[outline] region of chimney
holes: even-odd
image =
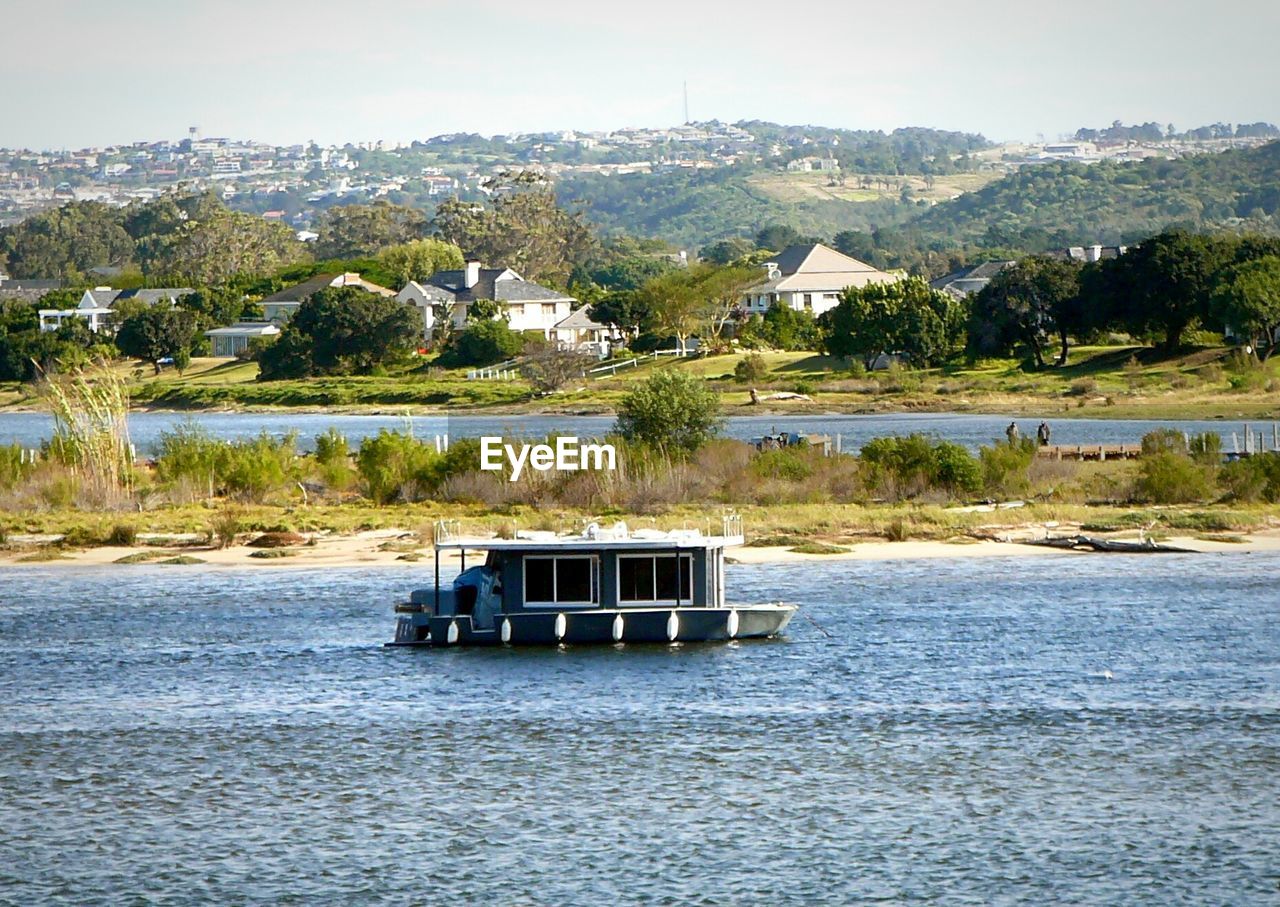
[[[480,263],[478,260],[467,260],[465,264],[464,281],[464,287],[469,289],[477,284],[479,279]]]
[[[1091,262],[1096,262],[1102,259],[1102,245],[1096,245],[1090,246],[1088,260]]]
[[[780,276],[779,268],[777,262],[768,262],[764,264],[764,266],[767,272],[767,279],[772,280]]]

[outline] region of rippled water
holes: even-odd
[[[335,571],[11,568],[0,575],[0,902],[159,903],[791,903],[890,901],[1261,904],[1280,902],[1280,555],[1067,558],[730,567],[737,600],[796,599],[806,606],[781,642],[548,650],[383,650],[394,623],[388,604],[427,573],[416,568]]]
[[[417,437],[429,439],[436,435],[475,437],[486,435],[542,437],[554,432],[594,438],[606,434],[615,422],[612,416],[530,415],[482,415],[416,416],[409,420],[401,416],[330,413],[210,413],[136,412],[129,416],[131,437],[141,453],[153,454],[160,434],[189,419],[195,419],[213,436],[226,439],[252,437],[264,431],[279,437],[296,430],[300,448],[310,450],[315,436],[334,426],[354,442],[384,429],[411,430]],[[974,448],[1003,438],[1009,415],[937,413],[899,413],[864,415],[833,414],[738,416],[727,418],[723,433],[735,439],[751,439],[776,431],[839,433],[846,450],[855,450],[874,437],[920,432],[938,436]],[[1042,417],[1052,424],[1054,444],[1137,443],[1146,432],[1159,428],[1172,428],[1191,434],[1218,432],[1223,438],[1225,451],[1243,447],[1246,424],[1239,421],[1199,420],[1078,419],[1046,414],[1018,418],[1024,436],[1032,436]],[[35,448],[54,431],[51,416],[35,412],[0,412],[0,444],[18,443]],[[1260,431],[1268,448],[1278,435],[1272,424],[1255,421],[1247,426],[1255,438]]]

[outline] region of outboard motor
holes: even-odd
[[[502,603],[500,578],[498,572],[487,566],[478,566],[469,569],[460,574],[453,583],[453,596],[457,615],[471,615],[473,627],[479,630],[493,629],[494,624],[494,615],[501,610]]]

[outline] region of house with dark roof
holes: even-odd
[[[961,299],[978,292],[987,286],[995,275],[1017,262],[1006,260],[1004,261],[990,261],[968,266],[929,282],[932,288],[946,293],[957,299]]]
[[[745,290],[741,306],[747,314],[762,314],[774,305],[783,304],[797,310],[807,311],[816,316],[835,307],[843,290],[849,287],[862,287],[872,283],[891,283],[902,279],[903,275],[881,271],[872,266],[820,244],[804,244],[786,248],[774,261],[764,264],[765,280]]]
[[[398,300],[418,307],[423,313],[425,338],[429,341],[438,323],[448,318],[456,329],[464,327],[470,305],[481,300],[498,302],[512,329],[518,331],[536,331],[549,340],[568,340],[557,332],[557,325],[570,314],[578,300],[566,294],[527,280],[510,268],[483,268],[478,261],[468,261],[463,269],[439,271],[423,282],[410,282],[397,295]]]
[[[121,302],[134,301],[150,307],[158,303],[172,306],[183,296],[195,291],[190,288],[154,288],[119,290],[108,287],[98,287],[84,292],[78,305],[71,309],[39,309],[40,331],[50,332],[56,330],[64,321],[75,318],[86,320],[92,332],[113,332],[118,326],[118,307]]]
[[[305,301],[323,289],[334,287],[358,287],[366,291],[380,296],[391,297],[396,296],[395,291],[362,279],[359,273],[348,272],[339,274],[320,274],[298,284],[283,289],[264,298],[260,303],[266,321],[282,324],[288,321],[301,305]]]

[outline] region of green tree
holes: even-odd
[[[443,363],[455,367],[491,365],[518,356],[525,346],[525,337],[519,332],[512,330],[504,319],[485,319],[470,322],[464,330],[453,332],[441,357]]]
[[[1025,344],[1032,354],[1038,369],[1044,367],[1044,346],[1054,334],[1059,338],[1061,348],[1056,365],[1063,366],[1067,363],[1070,333],[1084,328],[1079,282],[1080,266],[1076,262],[1042,257],[1030,257],[1000,271],[972,300],[968,331],[971,349],[979,353],[1004,353],[1017,344]]]
[[[369,293],[358,287],[337,287],[323,289],[304,302],[273,344],[263,350],[259,358],[261,380],[303,377],[314,375],[367,374],[377,368],[404,358],[415,348],[421,337],[421,319],[416,309],[392,298]]]
[[[756,251],[756,244],[749,239],[741,237],[730,237],[712,243],[701,248],[698,253],[699,259],[714,265],[726,265],[738,260]]]
[[[845,290],[838,305],[821,316],[819,322],[825,334],[824,344],[828,353],[841,357],[860,357],[869,369],[881,355],[900,354],[918,366],[927,366],[941,360],[953,350],[962,335],[965,315],[963,305],[949,295],[933,289],[920,277],[911,277],[900,281],[889,283],[871,283],[861,288],[851,287]]]
[[[175,366],[180,358],[185,364],[190,362],[190,349],[195,333],[195,317],[192,312],[158,303],[142,309],[124,319],[115,337],[115,344],[123,355],[151,363],[156,374],[160,374],[160,359],[175,359]]]
[[[97,202],[72,202],[60,207],[41,212],[11,226],[0,227],[0,254],[7,262],[7,267],[14,277],[77,279],[92,268],[100,266],[123,266],[132,261],[135,243],[124,228],[122,210]]]
[[[652,313],[643,295],[636,290],[616,290],[608,293],[590,308],[590,317],[596,322],[611,326],[630,336],[634,336],[638,334],[646,322],[650,320]]]
[[[395,276],[395,285],[398,289],[411,281],[425,281],[438,271],[463,268],[464,264],[462,252],[452,244],[433,239],[420,239],[388,247],[378,253],[378,260],[385,270]]]
[[[1260,358],[1265,362],[1275,350],[1280,337],[1280,256],[1271,255],[1230,266],[1221,274],[1211,294],[1211,310],[1213,317],[1230,328],[1238,337],[1247,338],[1254,349],[1260,351]]]
[[[209,286],[226,284],[239,275],[261,274],[298,261],[305,255],[306,250],[288,227],[251,215],[220,208],[208,210],[202,218],[185,220],[171,233],[144,243],[142,266],[149,278],[170,281],[177,285]]]
[[[345,205],[328,208],[317,218],[314,229],[318,236],[316,243],[316,256],[322,259],[348,259],[374,255],[387,248],[412,242],[427,236],[428,221],[425,215],[417,209],[380,200],[371,205]]]
[[[527,350],[519,365],[519,372],[536,392],[544,394],[551,393],[581,377],[593,361],[591,355],[572,349],[561,348],[555,344],[544,344]]]
[[[1119,324],[1132,333],[1159,332],[1164,336],[1159,345],[1162,352],[1171,353],[1180,346],[1183,334],[1192,325],[1209,315],[1209,299],[1217,273],[1234,259],[1234,240],[1198,235],[1174,229],[1148,239],[1117,258],[1102,262],[1086,282],[1086,302],[1103,313],[1106,320]]]
[[[431,226],[435,234],[489,265],[510,267],[527,279],[566,287],[575,267],[586,264],[595,254],[598,244],[592,229],[580,212],[568,210],[559,205],[550,183],[539,175],[523,172],[491,179],[487,187],[494,193],[492,205],[481,209],[473,203],[451,198],[438,206]]]
[[[702,380],[679,371],[665,370],[657,373],[637,386],[624,397],[618,409],[616,431],[626,439],[639,442],[670,453],[688,454],[696,450],[717,434],[721,424],[718,397]]]

